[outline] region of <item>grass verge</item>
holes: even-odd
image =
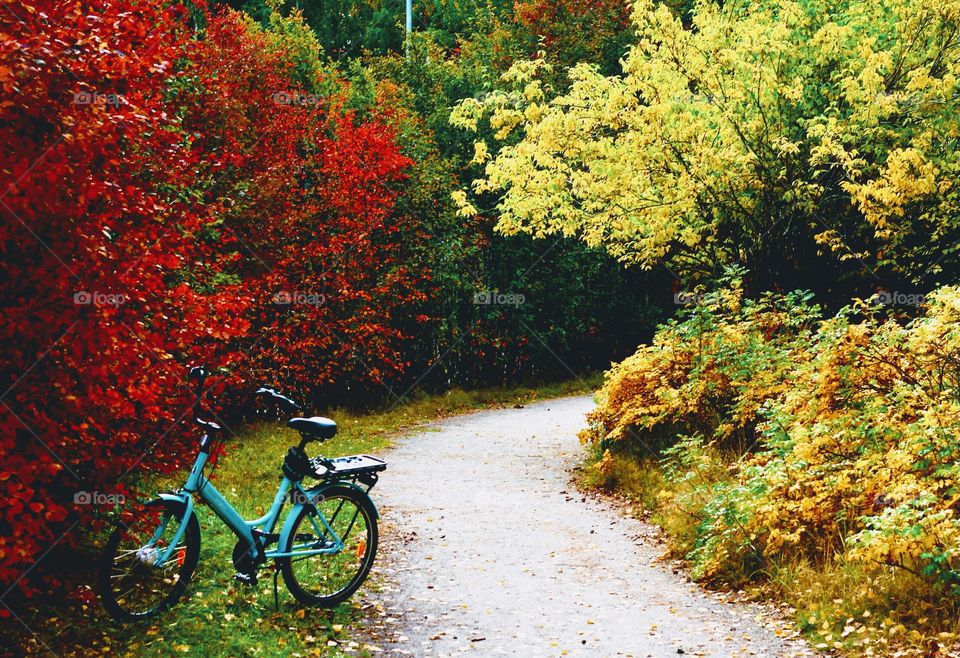
[[[0,619],[8,648],[15,654],[70,656],[202,656],[209,658],[248,656],[367,656],[367,651],[351,638],[351,630],[364,616],[356,599],[331,610],[304,609],[286,592],[280,579],[280,610],[274,610],[272,570],[264,570],[258,585],[247,586],[234,583],[231,555],[236,539],[205,506],[197,507],[201,530],[201,559],[187,596],[173,609],[148,623],[125,625],[110,621],[96,600],[86,603],[43,600],[16,611],[19,619]],[[338,422],[338,436],[323,445],[323,454],[330,456],[358,453],[377,453],[387,448],[395,436],[422,423],[473,410],[509,406],[571,394],[589,392],[599,383],[599,376],[540,387],[491,388],[471,391],[455,390],[440,395],[420,396],[384,411],[361,414],[334,409],[323,412]],[[262,515],[272,499],[280,478],[280,465],[287,447],[297,440],[296,434],[277,424],[257,424],[244,428],[228,445],[214,476],[218,489],[246,519]],[[91,565],[96,555],[77,556]]]
[[[787,603],[794,611],[795,625],[815,648],[840,656],[887,656],[937,658],[960,655],[960,604],[955,597],[938,595],[928,581],[899,568],[865,570],[862,564],[846,561],[841,554],[820,562],[798,561],[779,563],[768,559],[759,570],[755,564],[733,564],[719,577],[705,584],[722,589],[739,589],[755,600],[774,600]],[[703,507],[710,502],[704,492],[731,479],[725,456],[714,454],[697,466],[697,476],[670,474],[663,460],[650,456],[608,454],[605,459],[597,450],[579,470],[578,484],[583,488],[614,492],[636,503],[641,516],[663,529],[669,556],[685,560],[699,538]]]

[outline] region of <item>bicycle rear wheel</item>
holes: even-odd
[[[301,508],[291,532],[280,547],[281,552],[290,552],[295,550],[330,549],[329,553],[288,557],[278,559],[284,581],[292,595],[301,603],[312,606],[333,607],[349,598],[365,580],[373,564],[377,548],[378,534],[375,508],[367,495],[349,486],[335,485],[323,490],[322,496],[314,505]]]
[[[178,542],[173,548],[168,559],[160,567],[155,564],[170,545],[184,521],[185,504],[156,498],[144,506],[143,510],[127,523],[119,523],[111,535],[102,554],[100,566],[99,589],[104,608],[116,619],[123,621],[136,621],[150,618],[166,610],[177,602],[186,590],[199,559],[200,529],[195,515],[191,515]]]

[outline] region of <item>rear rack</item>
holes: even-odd
[[[312,476],[322,481],[327,482],[341,480],[358,481],[367,486],[368,490],[374,486],[378,480],[378,473],[385,470],[388,466],[385,461],[369,455],[351,455],[334,458],[327,458],[317,457],[310,460],[313,471]],[[332,463],[333,468],[327,468]]]

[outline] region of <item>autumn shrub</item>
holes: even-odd
[[[411,362],[405,342],[424,316],[421,305],[431,291],[430,270],[415,258],[426,235],[417,218],[397,208],[396,200],[405,188],[412,160],[401,153],[396,134],[380,106],[370,107],[363,118],[347,107],[348,84],[321,60],[319,43],[296,12],[286,19],[274,14],[271,25],[263,29],[238,12],[216,15],[195,47],[187,70],[192,85],[178,90],[184,129],[200,136],[192,143],[198,151],[228,150],[232,166],[223,170],[201,167],[204,194],[221,203],[217,226],[206,237],[220,248],[215,266],[223,279],[240,281],[253,306],[248,335],[231,342],[232,353],[220,363],[247,381],[278,381],[291,393],[312,404],[359,403],[404,372]],[[196,280],[209,280],[208,272],[191,271]]]
[[[191,36],[177,5],[139,4],[135,11],[123,3],[94,0],[82,3],[26,2],[0,14],[0,77],[5,99],[0,108],[4,139],[0,165],[3,222],[0,226],[0,339],[4,344],[0,438],[0,580],[5,588],[29,582],[35,560],[49,549],[69,543],[68,531],[91,518],[91,508],[73,504],[77,491],[126,492],[117,481],[135,468],[171,468],[183,445],[173,428],[177,405],[184,402],[183,365],[172,359],[214,332],[226,338],[245,331],[244,299],[228,288],[207,292],[173,280],[175,272],[189,263],[208,259],[209,249],[194,239],[212,220],[184,191],[194,185],[193,169],[202,155],[211,167],[226,166],[227,153],[192,153],[174,119],[168,92]]]
[[[425,293],[426,270],[410,271],[408,253],[417,240],[415,222],[394,210],[394,200],[410,161],[399,153],[393,132],[384,121],[356,119],[339,101],[344,83],[325,70],[296,16],[261,29],[235,12],[207,14],[199,34],[179,6],[96,0],[68,4],[36,0],[1,13],[0,81],[9,100],[0,106],[5,145],[0,161],[3,222],[0,235],[0,336],[5,344],[0,415],[0,582],[30,595],[44,576],[48,586],[78,562],[59,562],[87,531],[95,531],[114,507],[83,504],[96,495],[133,497],[142,476],[178,469],[193,446],[191,427],[182,422],[189,409],[184,365],[201,360],[218,369],[229,405],[245,404],[243,394],[256,384],[281,379],[310,398],[332,389],[372,387],[408,366],[400,351],[404,333],[394,311],[414,309]],[[229,408],[206,411],[229,420]]]
[[[695,577],[726,585],[771,584],[819,620],[807,630],[821,638],[838,636],[855,612],[865,634],[879,643],[886,634],[898,634],[898,641],[924,644],[924,632],[949,631],[960,583],[960,441],[960,288],[944,286],[928,296],[920,314],[911,320],[892,317],[872,300],[858,301],[832,317],[822,320],[806,294],[768,295],[755,302],[744,300],[736,287],[703,296],[682,318],[662,326],[653,342],[611,370],[582,436],[598,456],[591,479],[637,494],[671,535],[673,548],[690,561]],[[631,462],[656,473],[640,475]],[[871,612],[884,616],[868,622]]]
[[[629,448],[631,443],[644,443],[654,450],[673,443],[675,434],[698,435],[715,444],[742,452],[751,447],[762,404],[784,392],[791,384],[787,375],[797,362],[807,358],[807,346],[819,313],[808,293],[768,294],[757,300],[744,299],[741,282],[737,278],[731,287],[702,295],[695,304],[681,311],[680,317],[661,325],[651,345],[641,346],[634,355],[613,366],[598,396],[600,403],[588,418],[589,427],[581,434],[584,440],[601,443],[616,450]]]
[[[818,333],[815,357],[791,373],[792,385],[767,410],[761,429],[765,449],[743,465],[738,489],[749,492],[750,514],[743,527],[765,556],[781,557],[802,554],[815,559],[843,553],[869,567],[902,569],[953,589],[959,579],[960,521],[957,515],[960,487],[958,476],[960,413],[958,356],[960,352],[960,290],[947,287],[929,296],[923,315],[906,324],[876,318],[867,310],[865,318],[855,322],[850,311],[826,322]],[[724,527],[718,516],[715,533]]]

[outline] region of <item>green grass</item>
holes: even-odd
[[[150,623],[122,626],[108,619],[95,598],[80,606],[46,601],[20,617],[35,633],[10,620],[4,621],[5,633],[31,653],[50,653],[58,655],[204,656],[210,658],[244,656],[365,656],[365,651],[351,639],[351,632],[364,617],[356,598],[332,610],[302,609],[286,591],[280,578],[280,609],[274,610],[271,570],[262,571],[260,583],[251,587],[234,583],[231,555],[236,539],[205,506],[198,507],[202,538],[200,562],[187,597],[171,610]],[[338,422],[338,436],[323,445],[322,454],[333,456],[356,453],[377,453],[388,447],[395,436],[426,421],[478,409],[505,406],[592,390],[599,382],[598,377],[535,388],[500,388],[471,391],[454,390],[445,394],[419,397],[386,411],[362,414],[333,409],[323,413]],[[240,431],[220,460],[214,479],[219,490],[246,519],[260,516],[270,504],[280,478],[280,465],[287,447],[299,440],[296,434],[278,424],[256,424]],[[377,587],[374,579],[363,588]]]

